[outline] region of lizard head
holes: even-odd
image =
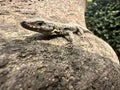
[[[44,23],[43,21],[36,21],[32,22],[26,21],[22,21],[21,24],[21,26],[25,28],[26,29],[30,29],[28,30],[34,29],[38,29],[45,24]]]
[[[37,32],[45,34],[50,34],[51,32],[54,28],[54,26],[50,23],[43,20],[37,20],[35,21],[23,21],[21,22],[21,26],[26,29]]]

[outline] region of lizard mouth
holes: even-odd
[[[21,25],[23,28],[31,30],[31,29],[35,29],[35,27],[33,27],[33,25],[28,24],[28,23],[24,21],[20,23],[22,24]]]
[[[40,22],[38,26],[38,22],[36,26],[36,23],[34,26],[34,23],[29,23],[25,21],[23,21],[22,23],[21,21],[21,26],[26,29],[37,32],[43,31],[44,33],[44,27],[42,25],[43,23],[41,21],[41,24]],[[40,31],[37,31],[38,30]]]
[[[22,27],[28,30],[41,33],[44,34],[48,34],[48,35],[52,33],[50,32],[52,32],[54,28],[46,25],[42,22],[37,23],[37,24],[33,22],[31,23],[24,21],[20,23]],[[34,26],[34,24],[35,24],[35,25]]]

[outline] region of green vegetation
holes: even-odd
[[[93,33],[101,38],[102,38],[111,45],[117,54],[119,58],[120,61],[120,1],[118,0],[93,0],[93,2],[89,3],[88,4],[88,5],[86,13],[86,19],[87,23],[86,21],[87,26]]]
[[[94,0],[87,0],[88,2],[92,2]]]

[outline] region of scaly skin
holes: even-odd
[[[77,34],[81,35],[87,32],[87,33],[91,33],[92,32],[88,30],[88,29],[81,26],[77,24],[66,24],[54,22],[46,20],[45,20],[39,19],[41,20],[30,20],[21,22],[21,26],[26,29],[37,32],[47,35],[59,35],[57,36],[62,35],[64,36],[69,35],[70,39],[70,42],[73,42],[74,39],[73,34]]]

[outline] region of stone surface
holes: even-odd
[[[85,7],[84,0],[42,0],[36,1],[38,0],[33,0],[26,2],[17,2],[17,0],[12,2],[0,2],[0,60],[0,90],[119,90],[120,86],[120,68],[117,56],[111,47],[105,42],[92,34],[86,33],[82,39],[82,36],[74,35],[76,39],[74,45],[70,45],[66,39],[62,37],[52,37],[41,35],[41,34],[26,30],[20,26],[20,22],[25,19],[34,18],[43,18],[59,22],[68,23],[78,23],[85,27],[84,12],[85,8],[81,7]]]

